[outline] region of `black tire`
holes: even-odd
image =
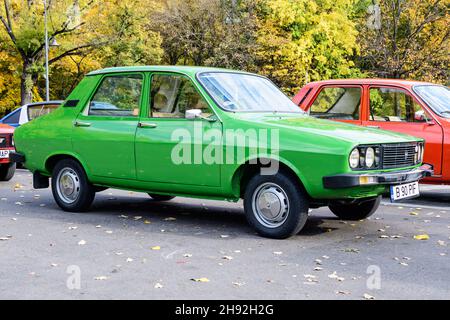
[[[175,198],[175,196],[164,195],[148,193],[149,196],[155,201],[169,201]]]
[[[91,205],[95,197],[95,188],[88,180],[85,172],[81,165],[76,161],[72,159],[65,159],[58,162],[54,168],[52,174],[52,192],[55,200],[59,207],[65,211],[74,212],[80,212],[87,211]],[[72,176],[72,183],[76,186],[72,189],[77,193],[76,196],[72,193],[73,197],[72,201],[68,201],[65,197],[69,198],[63,190],[62,181],[60,185],[58,180],[61,180],[62,175],[67,174]],[[70,188],[66,189],[70,191]]]
[[[299,185],[295,179],[281,172],[274,175],[263,175],[257,174],[250,179],[246,187],[244,195],[244,209],[248,223],[262,236],[277,239],[284,239],[299,233],[307,221],[309,208],[309,202],[305,191]],[[270,215],[275,215],[272,220],[266,217]]]
[[[8,164],[4,164],[0,165],[0,181],[8,181],[12,179],[15,173],[16,167],[16,163],[10,163]]]
[[[382,196],[378,196],[378,197],[370,199],[364,200],[358,202],[345,204],[346,203],[331,203],[328,208],[339,218],[342,220],[361,220],[369,217],[376,212],[381,202]]]

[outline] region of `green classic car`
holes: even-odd
[[[363,219],[374,213],[380,204],[381,194],[391,189],[391,196],[394,200],[417,195],[419,191],[417,181],[431,171],[422,165],[423,141],[410,136],[312,118],[301,110],[271,82],[266,78],[250,73],[211,68],[168,66],[110,68],[92,72],[83,79],[60,108],[17,129],[14,137],[17,152],[9,156],[15,161],[23,162],[33,173],[35,188],[47,188],[51,177],[52,192],[57,203],[63,210],[75,212],[87,210],[93,201],[96,193],[107,188],[117,188],[148,193],[154,201],[167,201],[176,196],[184,196],[235,201],[243,198],[246,217],[260,235],[275,238],[285,238],[299,232],[305,224],[310,208],[326,206],[341,219]]]

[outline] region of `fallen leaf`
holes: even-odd
[[[192,254],[187,253],[182,256],[188,258],[192,257]]]
[[[246,284],[244,283],[246,282],[233,282],[232,284],[235,286],[240,287]]]
[[[151,221],[148,220],[144,220],[144,224],[151,224]]]
[[[159,283],[156,283],[154,286],[155,289],[158,289],[163,288],[163,285]]]
[[[426,234],[419,234],[421,235],[416,235],[415,234],[414,239],[419,240],[429,240],[429,236]]]
[[[105,276],[98,276],[94,278],[94,280],[99,281],[107,280],[109,278]]]
[[[142,219],[142,216],[135,216],[133,219],[136,221]]]
[[[437,243],[442,246],[446,246],[446,245],[445,241],[439,240],[438,239]]]
[[[374,300],[375,298],[375,297],[366,293],[363,295],[363,297],[364,299],[369,300]]]
[[[275,252],[272,253],[276,255],[280,255],[284,252],[279,251],[275,251]]]
[[[151,247],[151,250],[159,250],[162,248],[159,246],[155,246]]]
[[[409,215],[415,216],[419,215],[419,213],[412,211],[414,212],[410,212]]]
[[[126,261],[127,262],[132,262],[135,260],[131,258],[127,258]]]
[[[209,282],[211,281],[207,278],[203,277],[201,278],[192,278],[191,280],[195,282]]]
[[[230,236],[228,235],[220,235],[221,238],[227,238]]]
[[[114,233],[113,232],[112,230],[108,230],[106,231],[105,232],[105,233],[110,234]]]
[[[82,246],[86,244],[87,242],[84,240],[80,240],[78,243],[78,245]]]
[[[231,260],[234,258],[231,256],[223,256],[222,259],[227,260]]]
[[[178,220],[176,218],[172,217],[168,217],[163,220],[165,221],[173,221]]]
[[[342,277],[340,277],[338,276],[336,271],[332,272],[334,273],[328,275],[329,278],[338,280],[339,281],[343,281],[346,279]]]

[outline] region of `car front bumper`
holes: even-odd
[[[323,186],[328,189],[339,189],[363,186],[386,185],[390,185],[413,182],[429,176],[433,175],[433,167],[427,163],[418,168],[414,169],[382,173],[366,174],[368,173],[360,174],[345,174],[323,177]]]

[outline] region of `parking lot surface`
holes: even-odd
[[[258,237],[246,223],[241,202],[233,203],[197,199],[177,198],[168,202],[154,202],[145,194],[110,189],[98,194],[91,211],[87,213],[69,213],[61,211],[54,202],[50,190],[33,190],[31,173],[20,169],[12,181],[0,185],[0,299],[289,299],[450,299],[450,264],[448,246],[450,235],[450,187],[421,186],[424,197],[404,203],[391,204],[386,199],[377,213],[368,220],[354,222],[337,220],[327,208],[312,210],[308,223],[299,235],[286,240],[274,240]]]

